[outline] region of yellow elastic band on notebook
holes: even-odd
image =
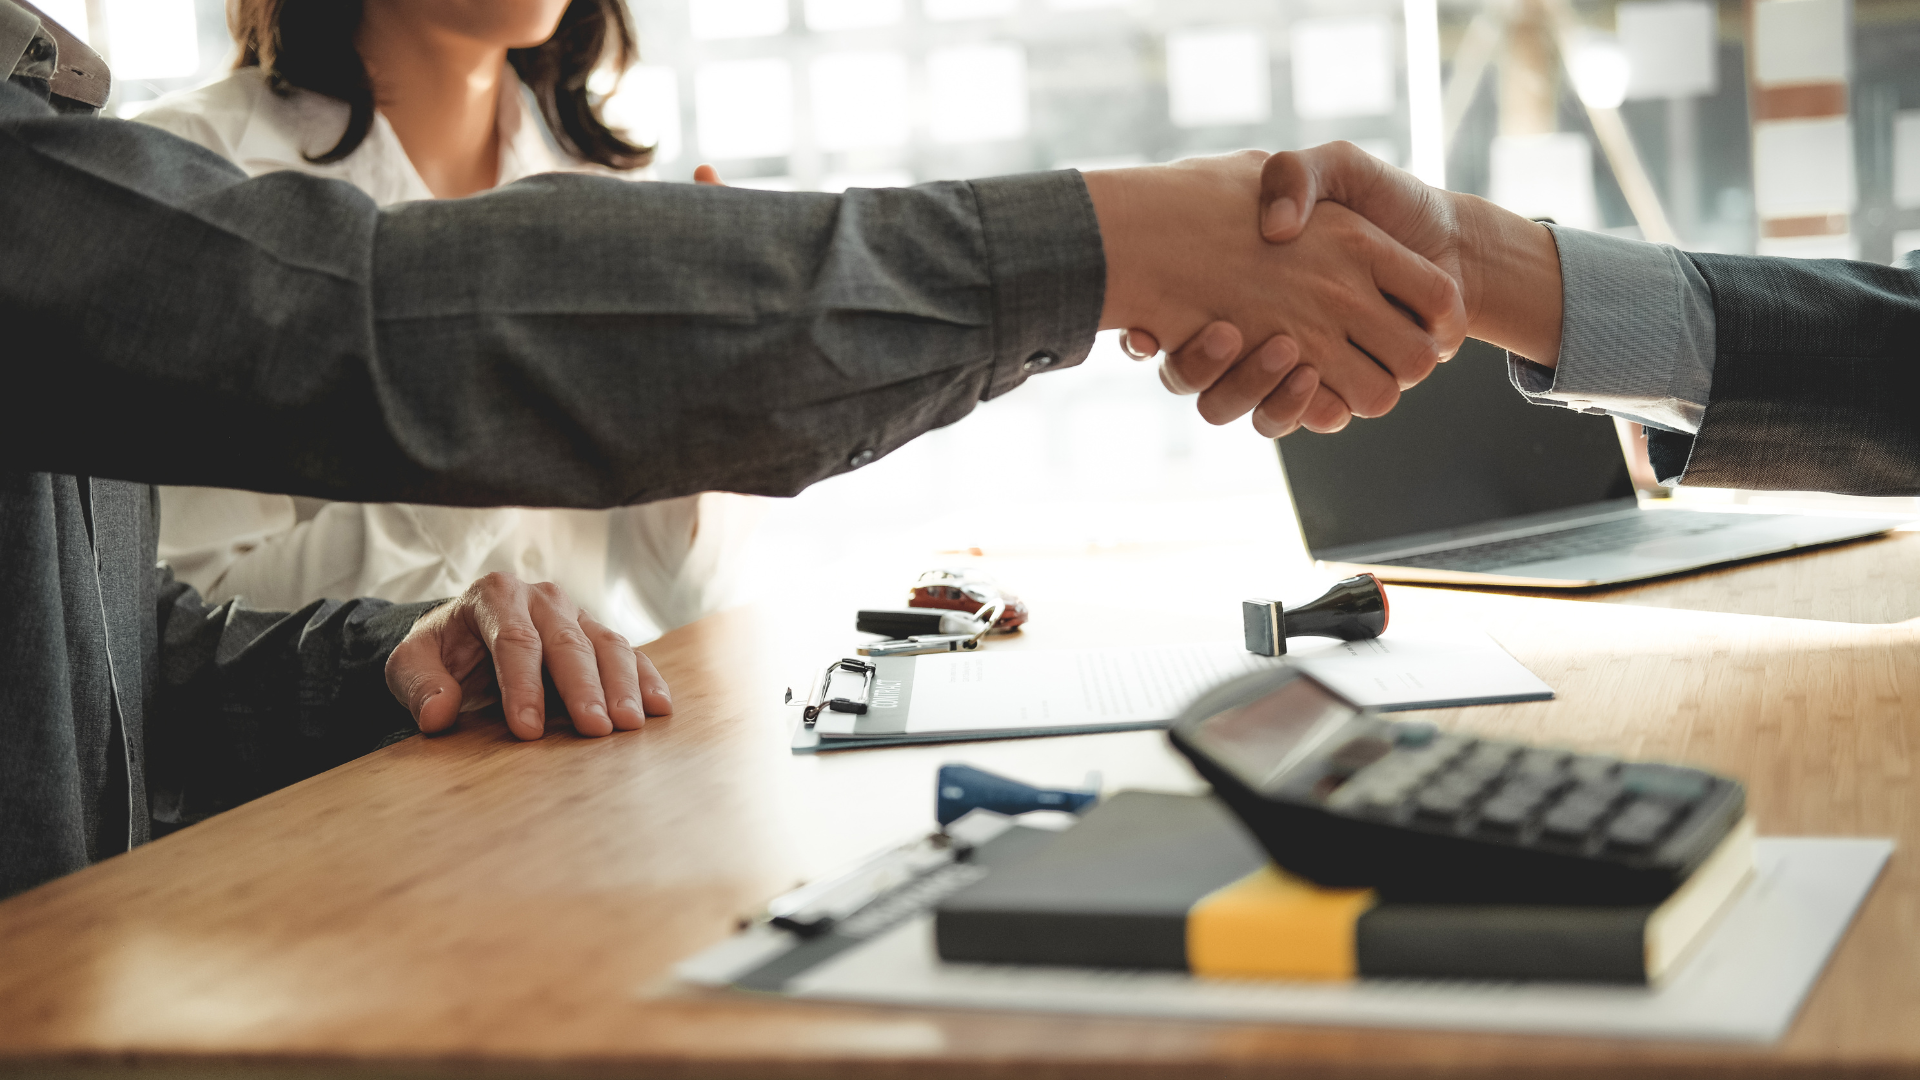
[[[1357,975],[1356,922],[1376,901],[1372,889],[1324,889],[1268,866],[1201,899],[1187,914],[1187,954],[1189,971],[1204,976],[1327,979],[1351,979]]]

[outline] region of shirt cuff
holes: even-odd
[[[1066,170],[971,181],[984,235],[993,291],[994,365],[983,399],[993,398],[1020,385],[1029,375],[1080,365],[1091,350],[1104,300],[1106,265],[1097,216],[1080,173]]]
[[[1673,247],[1550,225],[1557,245],[1563,278],[1563,320],[1558,367],[1551,369],[1510,354],[1509,371],[1514,387],[1534,401],[1592,413],[1608,413],[1661,429],[1690,434],[1697,432],[1710,394],[1714,353],[1714,325],[1711,292],[1692,262]]]

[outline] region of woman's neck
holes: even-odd
[[[367,3],[355,43],[372,80],[377,107],[387,119],[419,175],[436,198],[458,198],[495,187],[498,182],[500,152],[498,111],[507,50],[405,17],[393,4]]]

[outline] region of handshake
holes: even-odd
[[[1099,221],[1107,260],[1107,289],[1099,327],[1122,329],[1128,354],[1144,360],[1166,348],[1160,378],[1176,394],[1198,394],[1198,410],[1210,423],[1225,424],[1249,413],[1260,434],[1276,438],[1301,427],[1320,432],[1338,431],[1353,417],[1382,416],[1472,334],[1551,367],[1558,354],[1562,299],[1557,249],[1548,229],[1477,198],[1433,188],[1345,142],[1275,155],[1253,150],[1155,167],[1087,172],[1084,177]]]

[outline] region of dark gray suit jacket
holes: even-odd
[[[382,689],[383,659],[421,611],[368,601],[326,602],[292,614],[209,607],[155,566],[154,482],[229,486],[350,500],[606,507],[714,489],[785,495],[869,461],[1039,372],[1078,364],[1090,348],[1106,281],[1100,234],[1083,182],[1072,172],[835,195],[766,193],[575,176],[537,177],[477,198],[379,209],[347,184],[284,173],[249,180],[218,156],[150,127],[54,114],[28,91],[0,83],[0,376],[6,389],[0,451],[0,897],[144,840],[153,821],[187,822],[367,751],[408,718]]]
[[[1920,270],[1860,262],[1752,257],[1687,253],[1713,292],[1715,356],[1710,397],[1696,437],[1649,429],[1649,454],[1658,476],[1700,486],[1821,491],[1880,496],[1920,494]]]

